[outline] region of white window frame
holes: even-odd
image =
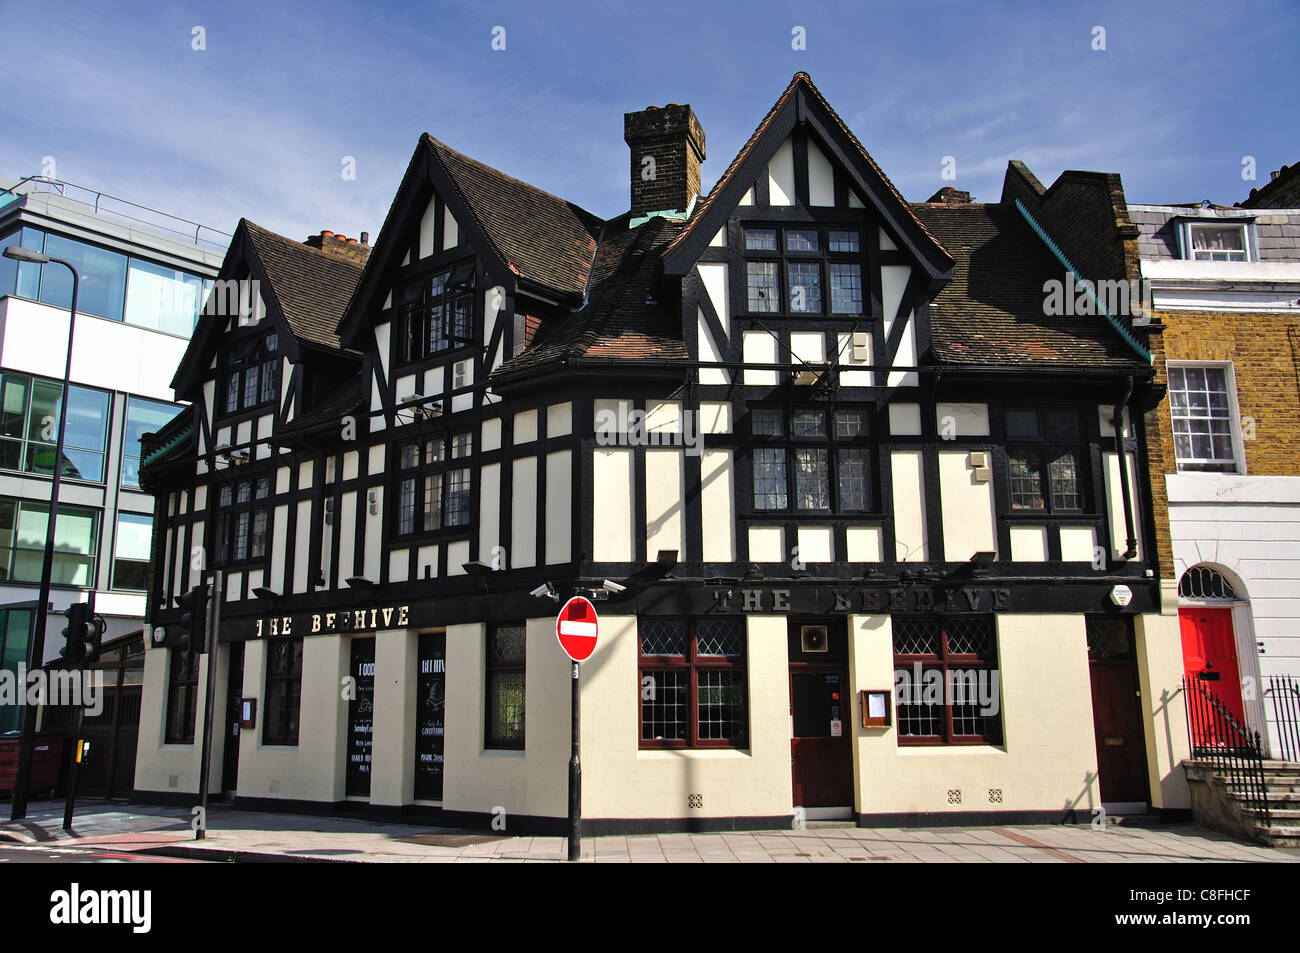
[[[1173,437],[1173,426],[1172,387],[1170,387],[1168,397],[1171,431],[1171,439],[1177,473],[1213,473],[1245,475],[1247,471],[1243,437],[1241,431],[1241,418],[1236,387],[1234,364],[1230,361],[1205,361],[1179,360],[1166,362],[1166,380],[1170,369],[1177,368],[1216,368],[1224,370],[1229,416],[1230,431],[1234,457],[1234,469],[1222,471],[1183,469],[1183,460],[1178,457],[1177,445]],[[1203,462],[1192,459],[1186,462],[1191,463]]]
[[[1242,231],[1243,239],[1242,243],[1245,256],[1242,262],[1252,262],[1257,260],[1254,238],[1253,222],[1248,220],[1222,219],[1190,219],[1180,222],[1178,231],[1182,259],[1191,261],[1212,262],[1210,258],[1195,258],[1193,234],[1198,227],[1211,228],[1236,228]]]

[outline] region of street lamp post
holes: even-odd
[[[72,361],[79,274],[71,262],[18,246],[8,246],[3,253],[4,257],[23,262],[46,264],[57,263],[69,268],[73,278],[66,359],[54,456],[53,475],[39,594],[33,631],[28,650],[27,663],[28,671],[34,671],[43,664],[47,619],[53,564],[58,499],[60,494],[62,463]],[[26,817],[27,793],[33,755],[36,714],[29,705],[23,705],[19,758],[12,800],[11,821]]]

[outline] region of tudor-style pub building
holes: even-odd
[[[1056,820],[1095,809],[1184,811],[1189,801],[1178,764],[1187,748],[1182,711],[1169,705],[1182,670],[1176,609],[1161,605],[1144,447],[1153,366],[1139,329],[1110,314],[1048,315],[1046,281],[1118,276],[1125,266],[1101,255],[1123,223],[1108,176],[1068,172],[1048,189],[1012,162],[1000,200],[982,204],[949,187],[922,203],[907,203],[804,73],[798,73],[708,194],[700,192],[706,135],[689,105],[627,113],[631,209],[607,221],[422,136],[374,246],[323,233],[302,244],[241,221],[219,276],[247,290],[242,312],[214,294],[174,383],[191,407],[148,441],[141,473],[156,501],[149,644],[136,785],[138,797],[187,800],[197,786],[206,665],[217,665],[214,787],[246,806],[358,810],[483,827],[504,810],[509,831],[561,829],[566,811],[570,667],[554,636],[557,601],[584,592],[599,600],[600,644],[581,672],[583,809],[587,832],[781,826],[812,817],[854,817],[862,824]],[[195,658],[175,646],[176,599],[213,567],[226,572],[218,652]]]

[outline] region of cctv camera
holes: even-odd
[[[530,591],[530,596],[538,598],[549,598],[558,603],[559,597],[552,583],[549,581],[541,585]]]
[[[607,579],[602,582],[602,589],[610,593],[620,593],[626,590],[626,586],[621,585]]]

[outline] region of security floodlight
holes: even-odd
[[[346,582],[349,587],[356,589],[374,589],[374,582],[363,576],[354,576],[346,578]]]
[[[491,565],[480,560],[476,560],[462,564],[463,570],[468,574],[478,576],[484,576],[488,575],[494,571]]]
[[[677,550],[659,550],[657,553],[656,563],[662,568],[666,570],[671,570],[676,566],[679,554]]]
[[[280,598],[280,594],[269,588],[265,587],[254,587],[253,592],[257,598],[270,601],[276,600]]]

